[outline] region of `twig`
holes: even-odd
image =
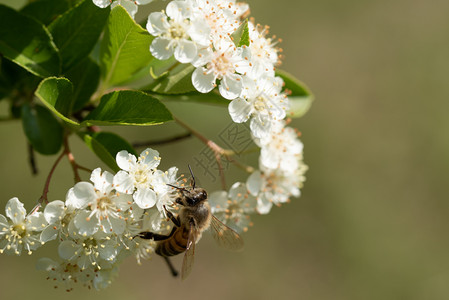
[[[28,156],[31,169],[32,173],[32,175],[36,175],[38,174],[38,170],[35,157],[35,152],[33,147],[29,142],[28,144]]]
[[[182,135],[172,137],[165,139],[150,141],[140,142],[136,142],[131,145],[136,148],[143,147],[148,147],[166,144],[179,141],[190,137],[192,136],[192,132],[188,132]]]
[[[81,178],[78,171],[79,167],[75,161],[75,159],[73,155],[70,150],[68,143],[68,136],[66,135],[64,139],[64,148],[65,148],[64,152],[67,156],[70,163],[72,167],[73,173],[74,171],[75,182],[80,182],[81,180]]]
[[[222,166],[221,161],[221,156],[225,153],[224,149],[219,146],[213,142],[214,141],[208,139],[192,128],[188,125],[177,118],[177,117],[173,116],[174,120],[180,125],[186,129],[199,139],[201,141],[209,147],[214,153],[214,154],[219,171],[219,173],[221,180],[222,188],[226,190],[226,184]]]
[[[211,140],[205,137],[185,123],[174,116],[174,120],[180,125],[186,129],[190,132],[196,137],[210,148],[214,153],[214,154],[218,168],[221,181],[222,188],[226,190],[226,185],[223,167],[221,161],[221,157],[225,157],[227,160],[243,170],[249,173],[254,172],[254,168],[250,166],[245,165],[235,160],[235,159],[231,157],[237,154],[234,151],[226,149],[224,149]]]
[[[61,160],[66,154],[65,150],[64,152],[63,150],[62,152],[58,157],[51,169],[46,181],[42,195],[39,199],[38,202],[36,211],[38,210],[41,205],[42,205],[44,201],[46,205],[48,202],[48,197],[47,197],[49,190],[49,185],[53,174],[57,166]]]

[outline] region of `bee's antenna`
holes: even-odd
[[[195,178],[192,170],[190,165],[188,165],[188,167],[192,177],[193,184],[192,185],[194,190],[195,186]]]
[[[171,184],[165,184],[171,187],[175,188],[182,191],[185,191],[185,188],[176,186]]]

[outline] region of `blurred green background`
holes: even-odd
[[[139,267],[132,258],[122,264],[120,274],[111,287],[101,292],[78,289],[70,293],[53,289],[44,274],[35,270],[35,261],[42,256],[56,256],[56,249],[48,245],[30,257],[0,256],[0,299],[22,299],[34,297],[77,299],[153,299],[168,298],[191,299],[333,299],[449,299],[449,203],[447,196],[449,161],[449,4],[448,0],[420,1],[392,0],[364,1],[342,0],[287,1],[250,0],[252,15],[258,23],[271,25],[271,33],[282,38],[285,59],[282,67],[308,84],[317,97],[307,116],[292,122],[301,131],[305,147],[305,161],[310,167],[302,196],[264,216],[254,216],[254,228],[244,235],[245,252],[230,253],[217,247],[210,236],[206,234],[197,248],[195,268],[185,282],[171,278],[162,259],[156,257]],[[46,177],[55,157],[38,156],[39,176],[32,177],[27,162],[26,142],[18,122],[0,124],[0,135],[3,145],[0,150],[1,177],[0,208],[12,197],[17,195],[30,210],[41,193]],[[207,106],[170,104],[170,108],[213,140],[230,121],[225,109]],[[157,147],[162,157],[162,170],[176,164],[182,169],[204,147],[198,141],[192,139],[172,146]],[[153,139],[184,132],[176,123],[155,128],[114,128],[132,141]],[[63,199],[73,182],[68,162],[64,162],[57,170],[50,189],[50,199]],[[92,168],[99,165],[96,159],[78,140],[73,139],[75,156],[81,164]],[[231,170],[227,181],[244,180],[245,174]],[[212,191],[220,185],[203,177],[202,184]],[[142,9],[137,18],[144,19],[150,9],[160,8],[161,4],[150,4],[146,13]],[[178,257],[174,262],[180,267],[182,257]]]

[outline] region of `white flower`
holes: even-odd
[[[229,36],[239,27],[241,22],[238,20],[240,11],[233,4],[226,1],[218,0],[191,0],[192,6],[192,19],[204,22],[203,23],[202,27],[207,29],[208,33],[210,33],[210,38],[212,42],[221,39],[225,36]]]
[[[81,284],[89,288],[93,287],[93,280],[97,275],[98,269],[91,268],[82,270],[78,265],[67,261],[64,261],[60,263],[48,258],[43,257],[38,260],[36,266],[37,270],[47,271],[48,275],[47,279],[57,284],[53,287],[57,288],[61,284],[67,292],[72,291],[76,284]]]
[[[252,133],[256,138],[260,138],[264,137],[271,132],[272,123],[285,118],[288,107],[288,99],[285,95],[281,93],[283,82],[281,78],[274,78],[263,75],[257,80],[253,80],[246,77],[243,78],[244,88],[241,97],[231,101],[228,108],[230,115],[234,122],[239,123],[245,122],[251,117],[250,129]]]
[[[140,155],[138,159],[133,155],[124,150],[117,153],[116,160],[118,165],[122,170],[115,175],[113,181],[116,190],[122,193],[133,194],[134,200],[139,207],[146,209],[155,205],[157,201],[157,197],[156,193],[153,189],[153,182],[155,179],[154,173],[160,162],[159,153],[147,147]]]
[[[151,240],[143,239],[139,238],[135,238],[131,249],[130,250],[133,254],[138,264],[141,265],[142,261],[142,260],[146,260],[150,259],[152,255],[155,251],[157,244],[155,241]]]
[[[288,202],[291,196],[298,197],[300,196],[300,188],[302,187],[305,180],[304,174],[308,167],[301,162],[299,167],[292,173],[287,173],[277,169],[271,170],[267,169],[262,171],[256,171],[250,175],[247,181],[247,187],[249,192],[253,195],[257,197],[257,211],[262,214],[267,214],[271,209],[273,204],[278,205]]]
[[[131,16],[133,18],[134,18],[136,13],[137,13],[138,7],[137,5],[150,3],[150,2],[154,0],[134,0],[136,1],[130,0],[116,0],[112,2],[112,0],[92,0],[95,5],[101,8],[105,8],[111,5],[111,9],[112,9],[118,5],[120,5],[126,9]]]
[[[60,234],[67,235],[67,227],[73,216],[68,210],[63,201],[59,200],[55,200],[47,204],[44,210],[43,214],[48,224],[41,234],[40,238],[42,242],[47,242],[55,239]]]
[[[15,196],[14,198],[10,199],[6,205],[6,215],[9,219],[9,220],[4,216],[0,214],[0,253],[7,252],[5,253],[20,255],[23,249],[25,249],[29,255],[42,244],[39,238],[40,237],[40,233],[47,225],[44,216],[41,212],[35,212],[31,215],[27,216],[24,206]]]
[[[202,93],[209,93],[216,85],[216,81],[219,80],[219,92],[226,99],[231,100],[239,97],[242,92],[243,87],[241,74],[245,74],[250,69],[250,54],[247,47],[236,47],[229,37],[224,36],[219,40],[215,42],[213,50],[210,47],[200,50],[197,59],[191,63],[197,68],[192,75],[192,83],[197,90]]]
[[[112,1],[111,8],[112,9],[118,5],[120,5],[127,10],[127,11],[131,16],[134,19],[136,12],[137,14],[138,7],[134,1],[130,0],[117,0],[113,2]]]
[[[144,216],[142,222],[142,231],[148,231],[164,235],[168,235],[171,231],[173,224],[167,217],[165,211],[162,212],[154,209],[150,209]],[[177,215],[177,212],[169,207],[165,207],[170,211]]]
[[[105,8],[111,4],[111,0],[92,0],[95,5],[101,8]]]
[[[91,175],[91,180],[95,186],[87,182],[79,182],[69,191],[66,202],[73,204],[76,208],[80,209],[74,218],[74,224],[79,229],[78,233],[82,235],[92,235],[100,229],[109,234],[113,232],[117,234],[122,234],[125,228],[125,221],[121,212],[128,210],[133,201],[130,195],[118,193],[113,187],[113,175],[106,171],[102,173],[100,168],[96,168]]]
[[[255,141],[261,147],[260,164],[266,168],[271,169],[279,169],[286,172],[295,172],[300,166],[303,156],[303,143],[298,138],[298,133],[294,128],[288,127],[284,127],[285,122],[275,122],[273,125],[272,132],[258,140]]]
[[[174,190],[170,185],[178,186],[178,180],[177,175],[178,167],[173,167],[165,172],[158,170],[155,174],[155,179],[153,183],[153,188],[156,193],[158,197],[158,200],[156,204],[157,209],[162,213],[165,213],[164,206],[171,206],[174,202],[176,198],[177,194],[177,190]]]
[[[118,277],[119,267],[114,265],[113,267],[106,269],[102,269],[95,273],[95,276],[93,280],[93,285],[96,290],[99,290],[104,289],[111,285],[113,280],[117,277]]]
[[[230,187],[229,193],[225,191],[217,191],[210,194],[209,199],[212,211],[216,217],[235,230],[239,232],[248,230],[248,227],[252,225],[249,214],[252,214],[256,212],[256,208],[257,202],[255,197],[248,193],[247,187],[245,183],[237,182]]]
[[[197,54],[197,47],[196,42],[200,43],[208,40],[209,32],[201,26],[192,26],[189,18],[191,14],[191,9],[187,1],[172,1],[167,5],[166,12],[154,12],[149,15],[146,27],[149,33],[156,37],[150,46],[150,51],[156,59],[164,60],[169,58],[174,54],[176,60],[182,63],[191,63]]]
[[[99,269],[110,266],[115,260],[121,248],[120,244],[115,240],[101,234],[74,240],[67,240],[63,241],[59,244],[58,251],[59,254],[62,259],[69,261],[77,265],[82,270],[92,268],[97,268]]]
[[[275,48],[275,42],[273,42],[271,38],[265,38],[268,31],[268,27],[265,27],[261,30],[251,22],[248,22],[248,25],[250,40],[251,41],[249,47],[251,53],[252,63],[252,67],[247,75],[253,79],[258,79],[262,73],[271,77],[275,77],[275,65],[278,64],[278,49]]]

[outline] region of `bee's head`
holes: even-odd
[[[204,188],[200,188],[195,186],[195,178],[191,169],[190,165],[188,165],[190,172],[192,176],[192,186],[190,189],[182,187],[178,187],[170,184],[166,184],[177,189],[181,192],[183,197],[176,200],[177,203],[186,206],[196,206],[197,204],[207,200],[207,193]]]
[[[187,206],[196,206],[197,204],[207,200],[207,193],[205,189],[201,188],[194,188],[190,190],[183,190],[181,191],[184,197]]]

